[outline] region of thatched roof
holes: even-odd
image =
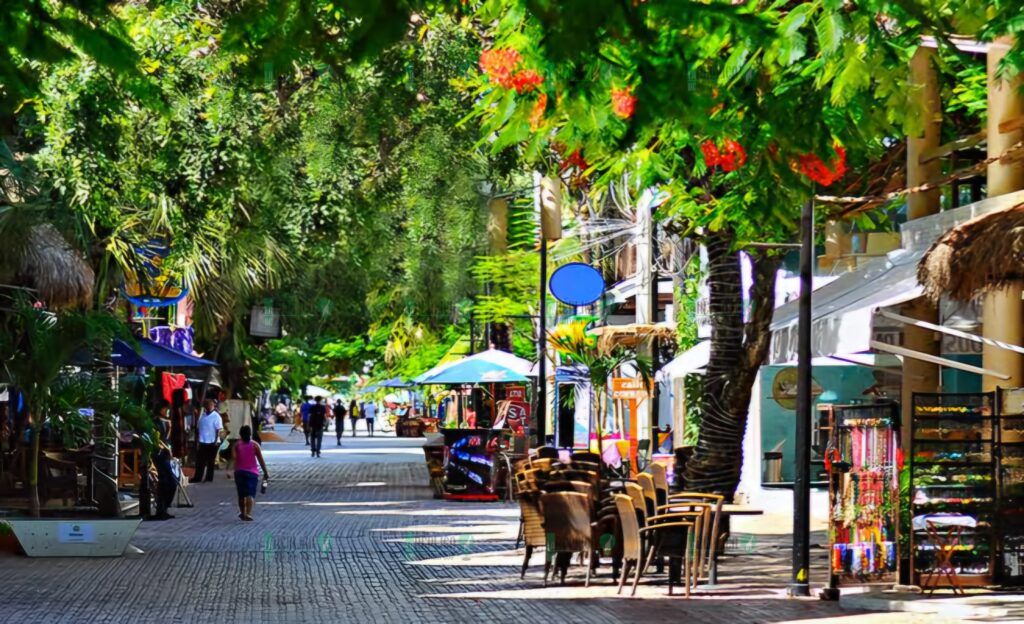
[[[987,292],[1001,289],[1011,283],[1024,280],[1024,203],[1011,208],[978,216],[949,231],[934,243],[919,263],[918,279],[925,289],[925,295],[935,301],[941,296],[961,301],[968,301]]]
[[[46,303],[50,309],[87,305],[92,298],[95,275],[92,269],[79,253],[71,247],[56,228],[46,223],[29,227],[19,258],[17,276],[20,282],[34,289],[37,297]]]
[[[644,339],[651,337],[674,339],[676,335],[674,325],[662,324],[634,324],[624,325],[611,325],[601,326],[590,330],[586,333],[599,336],[599,348],[603,350],[610,350],[614,345],[635,346]]]

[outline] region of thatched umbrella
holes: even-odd
[[[72,248],[56,228],[49,223],[35,224],[27,229],[26,237],[19,249],[16,274],[18,282],[32,288],[38,298],[45,302],[50,309],[85,306],[91,302],[95,277],[94,271],[80,254]]]
[[[926,296],[935,301],[941,296],[961,301],[969,301],[984,293],[1001,289],[1012,283],[1024,280],[1024,203],[1010,208],[978,216],[949,231],[934,243],[919,263],[918,280],[924,287]]]

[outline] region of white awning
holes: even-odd
[[[706,340],[698,343],[694,346],[680,354],[660,369],[657,374],[658,381],[663,381],[667,379],[676,379],[688,374],[703,374],[710,360],[710,341]]]
[[[870,351],[877,310],[907,302],[922,296],[922,288],[918,283],[916,275],[917,264],[925,250],[906,251],[901,249],[879,258],[870,260],[857,270],[844,274],[834,281],[814,291],[812,297],[812,310],[811,351],[813,357],[856,354]],[[773,335],[769,363],[774,364],[796,361],[798,337],[798,301],[792,301],[776,309],[772,326]]]

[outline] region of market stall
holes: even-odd
[[[899,483],[900,457],[898,405],[892,401],[865,404],[819,406],[828,412],[828,445],[825,451],[825,463],[829,478],[829,501],[830,587],[872,584],[893,584],[898,581],[899,541]]]
[[[420,385],[445,386],[450,389],[442,395],[448,403],[442,421],[447,424],[440,429],[443,439],[443,497],[450,500],[496,501],[505,482],[501,477],[501,471],[508,468],[498,457],[518,449],[524,452],[527,429],[524,424],[530,409],[519,393],[527,377],[505,366],[480,358],[466,358],[416,379]],[[516,390],[510,399],[506,390],[511,384]]]

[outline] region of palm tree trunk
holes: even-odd
[[[738,486],[743,458],[742,444],[746,427],[752,388],[759,369],[767,354],[771,336],[770,327],[773,312],[776,274],[780,261],[778,255],[752,256],[754,281],[750,295],[750,319],[744,323],[744,311],[740,254],[733,249],[734,238],[731,232],[723,231],[710,236],[706,242],[708,253],[708,286],[710,295],[711,355],[705,379],[705,391],[701,400],[702,416],[698,440],[694,455],[687,464],[687,488],[724,494],[731,497]]]

